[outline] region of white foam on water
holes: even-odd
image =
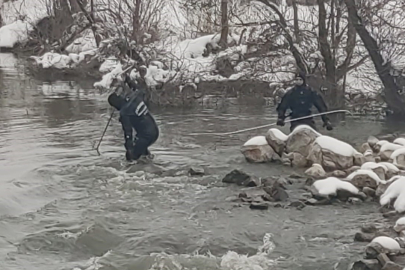
[[[230,250],[220,258],[209,253],[207,255],[191,254],[170,255],[165,253],[153,253],[149,255],[154,260],[150,266],[143,265],[136,269],[139,270],[196,270],[200,269],[221,270],[265,270],[270,269],[277,264],[277,260],[272,260],[267,256],[275,249],[275,245],[271,239],[273,234],[266,233],[263,239],[263,244],[258,249],[257,254],[250,256],[238,253]],[[73,268],[72,270],[97,270],[102,269],[104,260],[108,261],[111,251],[110,251],[100,257],[93,257],[86,262],[83,266]]]

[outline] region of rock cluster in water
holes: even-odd
[[[405,257],[403,256],[405,253],[405,217],[401,217],[396,222],[392,230],[380,230],[373,226],[363,226],[360,232],[355,234],[355,241],[368,242],[370,243],[366,245],[364,258],[355,262],[350,266],[350,270],[374,269],[379,270],[400,270],[405,269]]]
[[[405,213],[405,137],[377,139],[376,137],[370,136],[367,141],[357,149],[342,141],[321,134],[308,126],[298,126],[291,134],[286,135],[279,130],[274,128],[270,129],[265,136],[259,136],[252,138],[243,145],[241,150],[247,161],[257,163],[277,161],[289,166],[306,168],[305,174],[308,178],[305,187],[311,194],[311,198],[299,200],[305,205],[314,205],[327,204],[337,201],[341,201],[354,204],[366,201],[379,201],[384,217],[396,216]],[[350,270],[369,269],[405,269],[405,256],[397,256],[405,254],[405,217],[401,217],[396,222],[392,230],[380,230],[373,226],[365,226],[354,237],[356,241],[369,242],[365,249],[364,259],[357,261],[351,265]],[[265,189],[260,181],[257,185]]]
[[[399,213],[405,212],[405,157],[405,138],[388,139],[380,140],[374,137],[369,137],[368,141],[356,149],[347,143],[329,136],[323,135],[305,124],[296,128],[291,134],[287,135],[275,128],[270,129],[265,136],[257,136],[250,139],[242,146],[241,150],[247,161],[260,163],[277,161],[290,166],[296,167],[307,168],[305,173],[309,178],[307,182],[307,190],[311,192],[312,198],[305,203],[310,204],[323,204],[332,200],[337,199],[342,201],[357,202],[368,200],[379,200],[382,206],[389,208],[393,206],[394,210]]]

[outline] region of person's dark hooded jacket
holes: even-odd
[[[277,105],[278,119],[277,124],[283,126],[286,116],[285,114],[288,109],[292,110],[289,116],[294,119],[311,115],[311,109],[314,105],[320,113],[326,112],[327,108],[326,104],[320,94],[310,88],[307,84],[304,75],[298,74],[295,78],[300,78],[304,81],[301,85],[297,85],[292,88],[286,92],[278,106]],[[305,124],[310,126],[316,129],[314,120],[311,116],[310,118],[295,121],[291,122],[291,132],[297,125]],[[326,115],[321,115],[322,119],[324,123],[328,130],[333,129],[328,118]]]

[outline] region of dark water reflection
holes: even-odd
[[[361,245],[352,242],[353,235],[363,222],[382,222],[376,205],[368,204],[357,206],[308,207],[301,211],[277,208],[262,212],[251,211],[245,206],[237,207],[228,198],[239,193],[240,188],[222,185],[219,180],[232,169],[239,168],[260,176],[289,175],[293,170],[277,165],[247,164],[239,152],[240,145],[249,138],[266,131],[249,132],[230,137],[190,136],[192,132],[226,132],[275,122],[274,108],[270,106],[236,105],[245,101],[235,99],[218,107],[208,106],[185,109],[152,108],[161,129],[161,136],[151,150],[157,155],[153,164],[133,166],[128,173],[124,160],[121,126],[115,118],[108,130],[101,147],[102,155],[98,156],[92,146],[100,137],[111,112],[107,105],[105,95],[90,87],[90,82],[77,83],[70,81],[42,82],[24,75],[24,65],[8,54],[0,54],[0,269],[15,270],[89,269],[96,264],[88,259],[102,256],[98,269],[268,269],[266,263],[270,260],[281,259],[276,269],[331,269],[336,262],[347,263],[361,252]],[[333,132],[321,131],[354,144],[364,143],[368,136],[391,132],[404,132],[403,124],[382,122],[363,117],[352,117],[337,123]],[[263,240],[266,233],[271,233],[275,248],[273,252],[265,256],[255,255]],[[205,167],[209,175],[199,178],[190,178],[182,171],[197,165]],[[297,188],[290,191],[293,197],[298,197],[303,191]],[[256,256],[245,259],[244,254]],[[282,131],[288,132],[287,125]]]

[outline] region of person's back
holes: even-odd
[[[111,105],[120,111],[120,120],[124,132],[126,153],[127,160],[136,160],[143,155],[149,155],[148,147],[154,143],[159,138],[159,130],[155,121],[144,101],[142,93],[136,91],[126,98],[121,97],[114,93],[109,96],[108,101]],[[136,141],[133,140],[133,128],[136,132]]]

